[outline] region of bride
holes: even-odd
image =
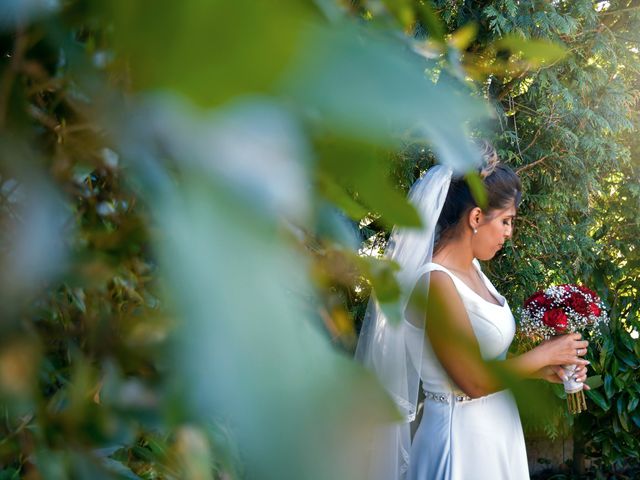
[[[506,299],[495,288],[482,271],[478,260],[490,260],[511,236],[521,193],[520,180],[510,168],[499,163],[494,149],[486,142],[481,144],[484,160],[480,173],[487,195],[485,209],[477,205],[465,180],[445,166],[434,166],[412,186],[409,198],[422,217],[424,227],[420,229],[394,229],[385,255],[400,264],[399,280],[407,294],[403,299],[403,320],[399,326],[391,326],[372,294],[355,355],[375,371],[403,415],[403,422],[383,427],[374,441],[369,478],[419,480],[460,479],[529,479],[529,474],[523,433],[515,400],[500,379],[506,375],[522,378],[539,378],[559,383],[563,374],[560,364],[577,364],[576,381],[586,380],[586,355],[588,343],[575,334],[556,337],[521,355],[507,358],[507,353],[515,332],[515,321]],[[412,442],[409,425],[415,418],[420,382],[425,396],[422,418]]]

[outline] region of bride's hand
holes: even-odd
[[[568,365],[574,364],[580,367],[588,365],[590,362],[581,358],[587,353],[588,341],[581,339],[581,334],[577,333],[573,333],[554,337],[542,343],[537,347],[544,356],[544,362],[547,366]]]
[[[547,366],[542,368],[538,371],[536,376],[551,383],[562,383],[564,374],[561,367],[553,366]]]
[[[585,383],[587,378],[587,366],[585,365],[579,365],[574,373],[574,379],[579,382],[583,383],[584,387],[583,385],[584,390],[590,390],[590,387]]]
[[[561,366],[555,365],[543,367],[538,373],[539,377],[551,383],[562,383],[566,377],[564,371]],[[590,390],[590,387],[585,382],[587,378],[587,366],[578,366],[574,375],[575,381],[583,382],[585,390]]]

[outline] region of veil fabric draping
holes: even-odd
[[[355,357],[376,373],[378,378],[395,402],[403,418],[401,422],[381,426],[374,439],[368,478],[379,480],[401,480],[405,478],[408,466],[411,441],[409,424],[415,419],[417,407],[421,373],[423,342],[416,347],[414,342],[410,352],[405,337],[407,329],[416,327],[424,332],[425,315],[412,315],[408,308],[410,295],[420,279],[420,289],[428,290],[429,273],[423,273],[423,266],[431,261],[436,235],[436,224],[446,198],[452,175],[452,168],[436,165],[428,170],[411,188],[408,199],[418,212],[422,221],[422,228],[394,228],[384,255],[401,266],[397,276],[402,292],[400,303],[403,321],[398,325],[390,324],[375,297],[375,291],[371,294],[358,342]]]

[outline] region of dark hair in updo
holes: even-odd
[[[487,142],[483,141],[478,143],[484,160],[479,172],[484,184],[487,195],[487,204],[484,212],[502,209],[514,204],[517,209],[521,199],[521,182],[516,173],[506,165],[500,164],[495,149]],[[448,192],[436,226],[436,244],[434,249],[438,249],[455,231],[461,220],[472,209],[478,206],[464,177],[459,175],[453,175]]]

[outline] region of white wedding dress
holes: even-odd
[[[407,480],[514,480],[529,479],[528,466],[523,432],[516,404],[510,392],[505,390],[472,400],[458,390],[437,359],[428,341],[422,350],[416,342],[423,342],[422,333],[406,321],[408,351],[422,351],[421,377],[426,397],[421,422],[412,442]],[[504,359],[515,333],[515,321],[505,298],[500,295],[482,271],[478,262],[473,260],[482,280],[500,305],[488,301],[480,296],[450,271],[435,262],[426,264],[423,271],[442,271],[450,276],[465,306],[483,357],[487,360]]]

